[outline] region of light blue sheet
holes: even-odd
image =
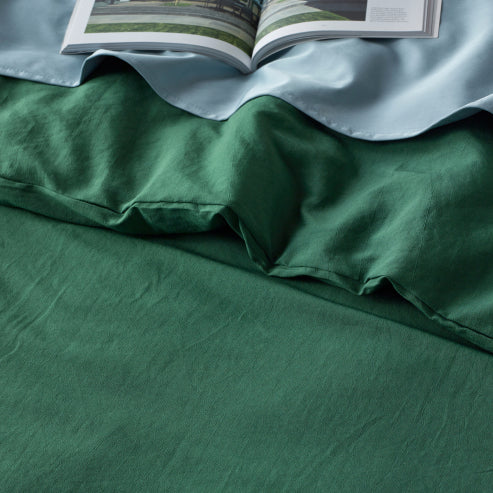
[[[152,53],[113,52],[101,50],[90,56],[62,55],[58,53],[75,0],[0,0],[0,74],[70,87],[79,85],[106,55],[114,55],[131,64],[165,100],[179,107],[206,118],[218,120],[226,119],[240,106],[251,99],[263,95],[274,95],[286,101],[325,125],[347,135],[368,140],[386,140],[410,137],[421,133],[429,128],[470,114],[479,108],[493,113],[493,0],[444,0],[440,40],[371,40],[351,39],[304,43],[285,51],[249,75],[244,75],[218,61],[187,53],[156,52]]]

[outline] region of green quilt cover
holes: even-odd
[[[71,90],[0,78],[0,330],[1,426],[0,473],[5,491],[489,491],[493,478],[493,358],[493,334],[492,117],[482,114],[405,142],[369,143],[346,138],[320,127],[286,104],[268,97],[252,101],[224,123],[201,120],[165,104],[132,72],[113,62],[81,88]]]
[[[125,233],[150,234],[197,232],[228,226],[243,238],[250,256],[266,273],[286,277],[307,275],[360,294],[372,292],[386,282],[426,314],[455,333],[489,351],[493,351],[493,165],[493,117],[486,113],[411,140],[385,143],[370,143],[343,137],[316,124],[285,103],[265,97],[251,102],[225,123],[206,121],[173,108],[158,98],[136,74],[118,69],[116,64],[105,76],[99,76],[76,90],[39,86],[7,79],[1,79],[0,203],[25,209],[70,222],[109,228]]]
[[[3,261],[0,270],[0,351],[1,425],[0,474],[3,491],[36,492],[274,492],[281,491],[346,492],[490,492],[493,478],[491,427],[493,420],[493,358],[489,354],[440,336],[441,327],[390,291],[362,297],[309,279],[288,280],[263,275],[250,261],[240,240],[226,232],[158,237],[138,237],[61,222],[14,208],[0,207]]]

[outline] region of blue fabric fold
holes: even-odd
[[[69,87],[78,86],[106,56],[116,56],[133,66],[162,98],[174,105],[202,117],[217,120],[227,119],[243,104],[252,99],[264,95],[276,96],[291,104],[324,125],[344,134],[367,140],[390,140],[415,136],[431,128],[466,116],[479,109],[493,112],[493,31],[491,27],[493,4],[492,0],[444,0],[440,39],[408,39],[392,40],[346,39],[303,43],[285,51],[266,62],[254,73],[246,75],[216,60],[188,53],[162,52],[119,52],[100,50],[91,55],[60,55],[59,51],[75,0],[45,0],[41,3],[30,0],[0,3],[0,74]]]

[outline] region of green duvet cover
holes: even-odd
[[[0,414],[1,420],[0,477],[3,491],[332,491],[336,492],[399,491],[490,491],[493,480],[493,165],[493,117],[484,113],[405,142],[371,143],[354,140],[324,129],[281,101],[265,97],[248,103],[227,122],[204,121],[163,103],[133,71],[109,62],[89,82],[75,90],[0,78]]]

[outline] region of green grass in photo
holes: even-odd
[[[88,24],[85,31],[87,33],[104,33],[127,32],[158,32],[169,33],[190,34],[204,36],[226,42],[238,48],[244,52],[250,57],[252,53],[252,46],[243,40],[229,33],[208,27],[187,25],[166,23],[104,23],[102,24]]]
[[[270,24],[257,34],[256,40],[257,42],[266,35],[275,30],[286,26],[305,22],[322,21],[346,21],[350,20],[342,16],[325,11],[320,11],[316,12],[309,12],[286,17]]]

